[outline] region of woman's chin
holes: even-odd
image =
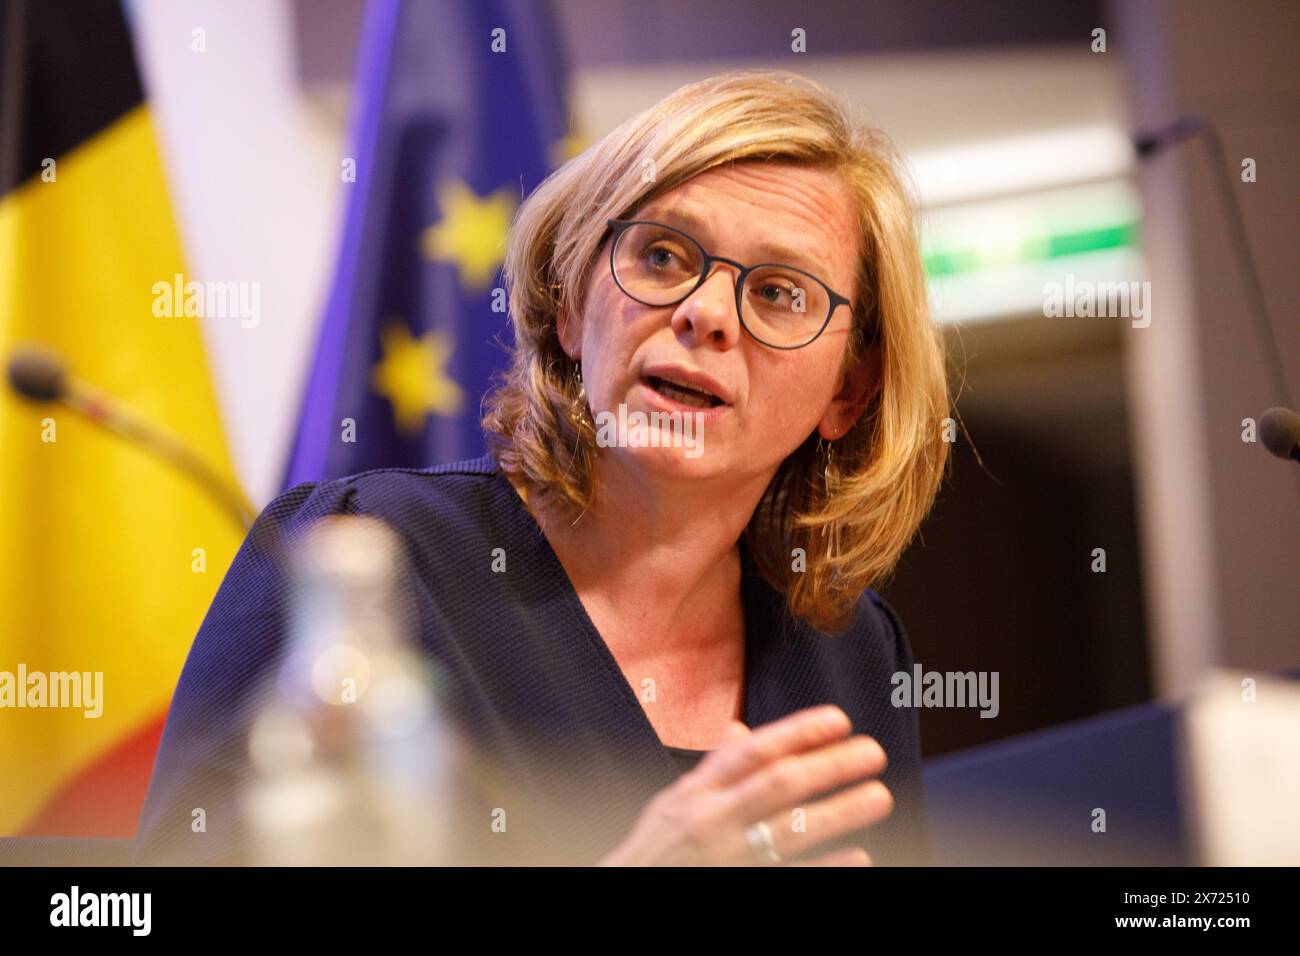
[[[645,445],[633,444],[602,449],[602,454],[613,454],[625,463],[645,472],[661,476],[688,478],[701,478],[715,474],[722,468],[716,452],[707,450],[701,445],[678,445],[662,443]]]
[[[602,454],[610,454],[640,470],[662,476],[696,479],[716,475],[725,469],[726,430],[722,424],[732,413],[730,406],[699,410],[682,406],[680,411],[667,411],[667,401],[643,386],[638,386],[631,403],[620,405],[616,411],[603,412],[595,416],[596,440]]]

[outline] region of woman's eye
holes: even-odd
[[[679,262],[684,261],[675,250],[664,245],[649,246],[642,254],[643,258],[654,268],[661,270],[669,268],[676,268]]]

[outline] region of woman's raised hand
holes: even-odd
[[[787,861],[836,836],[879,822],[893,810],[893,799],[883,782],[871,779],[813,803],[805,802],[816,794],[879,775],[888,763],[883,749],[871,736],[851,735],[851,719],[838,707],[828,705],[802,710],[752,731],[737,720],[730,723],[724,741],[693,769],[649,800],[628,836],[598,865],[754,865]],[[792,865],[871,866],[870,856],[858,846]]]

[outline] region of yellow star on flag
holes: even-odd
[[[446,366],[454,347],[449,336],[432,330],[418,339],[413,338],[405,325],[398,321],[389,321],[381,331],[382,360],[373,367],[371,380],[374,391],[388,399],[393,409],[396,428],[405,435],[417,434],[430,413],[454,415],[461,409],[465,395],[458,384],[447,375]]]
[[[429,260],[451,262],[458,270],[462,288],[478,291],[488,286],[503,261],[506,233],[516,205],[509,188],[504,187],[485,197],[479,197],[461,181],[450,181],[439,189],[439,204],[442,211],[441,220],[423,230],[420,242],[422,252]]]

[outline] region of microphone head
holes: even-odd
[[[51,401],[61,397],[65,390],[65,368],[57,353],[43,347],[29,346],[20,349],[11,356],[8,366],[8,376],[11,386],[22,396],[35,401]]]
[[[1297,449],[1300,445],[1300,415],[1294,411],[1283,407],[1273,407],[1266,410],[1259,418],[1259,435],[1262,442],[1270,452],[1280,458],[1289,459],[1297,455]]]
[[[1205,117],[1199,114],[1185,114],[1167,125],[1153,129],[1141,130],[1133,136],[1133,143],[1137,156],[1141,159],[1145,159],[1171,145],[1204,132],[1209,127]]]

